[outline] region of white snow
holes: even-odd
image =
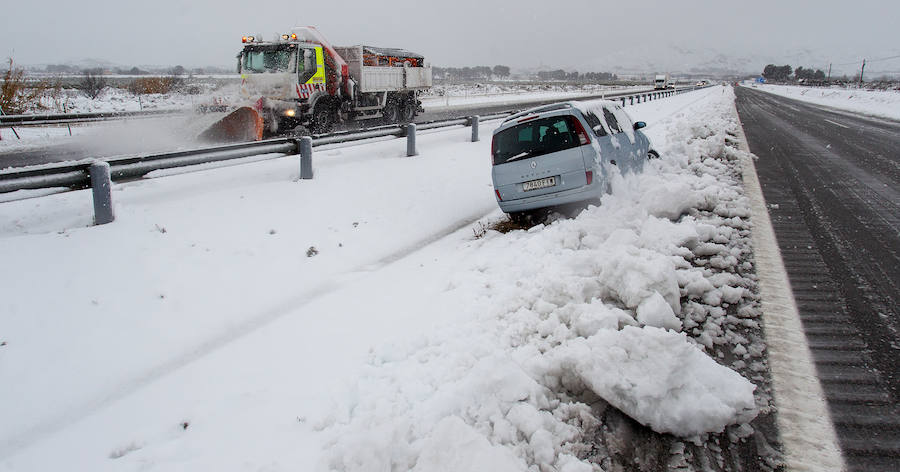
[[[636,308],[637,321],[646,326],[650,326],[670,329],[678,331],[682,328],[682,324],[675,314],[672,308],[658,292],[655,293],[644,299]]]
[[[522,470],[526,465],[522,459],[515,456],[509,449],[492,445],[484,436],[455,416],[448,416],[440,421],[431,436],[426,440],[412,472],[454,472],[472,470],[486,470],[502,472],[514,472]],[[372,464],[363,463],[361,468],[366,468]]]
[[[601,397],[642,423],[649,425],[656,431],[687,437],[711,431],[721,431],[727,424],[752,420],[757,414],[753,396],[754,386],[737,373],[721,366],[686,340],[685,335],[647,326],[642,329],[627,326],[620,331],[603,330],[588,338],[579,338],[550,354],[562,357],[560,364],[571,367],[586,384]]]
[[[854,88],[828,87],[817,87],[765,84],[754,84],[751,86],[760,90],[794,99],[843,110],[896,120],[900,120],[900,90],[870,90]]]
[[[557,99],[563,101],[582,96],[591,95],[601,96],[612,93],[635,92],[648,90],[649,86],[615,86],[593,85],[570,86],[538,84],[532,85],[522,84],[514,85],[481,84],[442,85],[435,86],[420,98],[424,108],[429,111],[442,110],[450,110],[468,107],[472,105],[500,105],[507,104],[512,105]]]
[[[689,262],[703,257],[727,270],[741,263],[732,245],[746,229],[747,208],[725,140],[735,123],[731,91],[714,88],[625,108],[634,119],[648,122],[647,132],[664,157],[646,166],[645,174],[615,178],[612,193],[576,217],[503,234],[489,228],[504,218],[496,207],[490,180],[490,139],[468,143],[468,129],[419,133],[419,157],[406,158],[404,141],[315,149],[315,180],[299,182],[296,158],[283,158],[115,185],[116,223],[92,228],[90,194],[78,191],[0,204],[0,288],[0,385],[0,469],[23,471],[71,468],[98,470],[534,470],[552,468],[567,472],[592,470],[578,454],[598,420],[593,410],[597,396],[654,429],[690,438],[751,420],[756,413],[753,384],[706,354],[737,337],[733,325],[754,322],[752,312],[735,318],[718,305],[752,300],[750,280]]]

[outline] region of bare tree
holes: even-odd
[[[84,77],[77,87],[91,99],[96,99],[108,85],[101,69],[88,69],[83,72]]]
[[[18,114],[29,110],[42,108],[40,100],[41,95],[46,87],[44,84],[40,84],[29,86],[26,82],[24,77],[25,73],[23,69],[14,66],[12,58],[8,58],[9,68],[3,75],[0,85],[0,109],[7,114]]]

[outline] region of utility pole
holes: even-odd
[[[860,85],[860,87],[863,82],[863,75],[866,62],[865,58],[862,63],[859,85]]]
[[[832,65],[830,62],[828,68],[827,81],[830,82],[831,71],[832,69]]]

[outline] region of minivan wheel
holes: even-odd
[[[660,157],[658,153],[654,149],[653,151],[652,149],[648,151],[647,158],[650,159],[657,159]]]

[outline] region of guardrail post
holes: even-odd
[[[626,103],[626,98],[624,97],[621,98],[622,102],[622,106],[625,107]]]
[[[409,123],[406,128],[407,146],[407,157],[415,156],[417,154],[416,149],[416,123]]]
[[[300,163],[300,179],[313,179],[312,152],[312,138],[308,136],[304,136],[299,139]]]
[[[634,105],[634,96],[631,96],[629,97],[630,101],[630,105]]]
[[[479,141],[479,116],[475,115],[470,118],[470,122],[472,130],[471,131],[471,142],[475,142]]]
[[[89,173],[92,191],[94,210],[94,225],[101,225],[113,222],[115,218],[114,213],[111,194],[111,179],[110,166],[107,162],[101,161],[94,161],[89,168]]]

